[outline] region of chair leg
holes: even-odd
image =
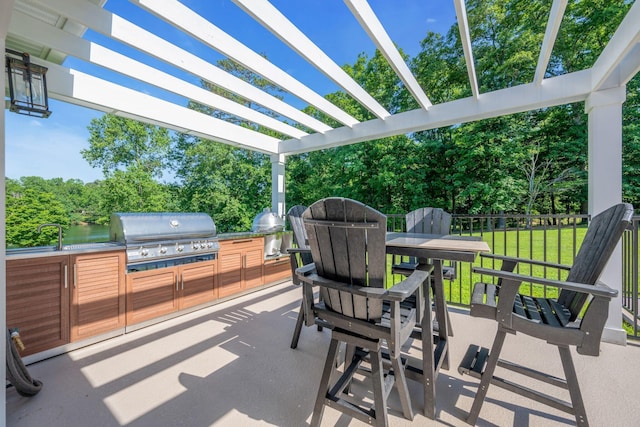
[[[392,365],[395,382],[395,385],[398,391],[400,400],[403,410],[403,414],[405,418],[409,420],[413,420],[413,414],[410,397],[406,381],[404,369],[400,357],[391,358]]]
[[[467,421],[468,424],[475,425],[479,416],[480,411],[485,398],[498,361],[501,350],[503,346],[506,335],[506,332],[500,329],[499,327],[492,346],[489,355],[485,369],[481,376],[481,380],[471,409]]]
[[[578,426],[589,426],[588,421],[580,390],[578,381],[569,347],[565,346],[558,346],[565,376],[573,408],[575,413],[576,421]]]
[[[327,355],[324,366],[319,388],[314,407],[312,418],[310,425],[311,427],[315,427],[319,426],[324,410],[324,405],[325,399],[329,390],[329,383],[338,350],[339,341],[332,338]]]
[[[373,387],[375,419],[375,426],[386,427],[388,426],[387,412],[387,403],[386,394],[384,388],[384,373],[381,354],[379,351],[373,351],[370,353],[371,363],[371,378]]]
[[[294,332],[291,343],[290,348],[294,349],[297,348],[298,343],[302,327],[304,320],[304,302],[302,302],[300,308],[297,318],[295,327]]]

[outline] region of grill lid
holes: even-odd
[[[285,225],[284,220],[271,211],[269,208],[266,208],[256,216],[253,221],[252,228],[252,232],[259,232],[264,233],[282,231]]]
[[[111,215],[110,224],[110,240],[128,245],[152,242],[191,239],[209,239],[216,236],[216,227],[211,217],[205,213],[179,213],[166,212],[162,213],[115,213]]]

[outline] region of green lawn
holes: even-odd
[[[475,233],[471,234],[480,237],[489,244],[492,253],[539,260],[571,265],[574,257],[586,232],[586,226],[559,229],[555,228],[550,229],[516,230]],[[445,291],[448,301],[457,305],[469,305],[471,288],[474,283],[481,280],[488,281],[493,279],[486,276],[482,279],[479,275],[472,272],[472,265],[468,263],[458,263],[457,269],[458,275],[457,279],[451,282],[445,281]],[[522,274],[559,279],[566,278],[566,272],[541,267],[521,266],[517,271]],[[546,295],[550,297],[556,296],[557,289],[545,289],[541,286],[528,284],[523,284],[520,292],[540,296]],[[473,267],[500,268],[500,263],[486,258],[478,257]],[[402,279],[401,275],[393,277],[390,273],[388,283],[394,283]],[[392,256],[388,255],[389,272],[392,261]]]

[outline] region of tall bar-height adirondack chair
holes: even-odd
[[[304,265],[310,264],[312,260],[311,252],[307,240],[307,235],[302,218],[302,213],[306,210],[306,206],[296,205],[289,209],[287,216],[291,228],[293,232],[293,240],[296,246],[295,248],[289,248],[288,252],[290,255],[292,278],[292,282],[296,285],[301,285],[301,281],[297,277],[295,273],[296,269]],[[290,346],[293,350],[297,347],[301,331],[305,318],[304,300],[302,300]],[[318,326],[319,330],[322,327]]]
[[[474,272],[497,279],[497,284],[478,282],[474,287],[471,299],[471,315],[498,321],[498,329],[491,350],[474,345],[470,346],[459,367],[459,372],[481,379],[468,419],[469,424],[475,424],[490,383],[574,415],[579,426],[588,426],[588,421],[569,347],[574,345],[579,354],[599,356],[601,337],[608,314],[608,304],[618,292],[598,281],[602,272],[624,231],[630,224],[634,209],[628,204],[618,204],[595,216],[591,221],[572,267],[544,262],[494,255],[490,257],[503,261],[501,270],[474,268]],[[558,347],[565,376],[564,380],[499,358],[506,334],[518,332],[538,338]],[[497,366],[567,390],[570,397],[570,403],[494,375]],[[522,263],[549,268],[568,270],[567,280],[553,280],[522,275],[515,272],[517,265]],[[557,299],[526,296],[519,293],[521,283],[532,283],[560,289]]]
[[[452,215],[440,208],[425,207],[413,210],[405,215],[406,232],[410,233],[431,234],[450,234]],[[392,268],[392,273],[409,276],[418,265],[418,259],[411,257],[405,257],[405,259],[395,259],[400,257],[394,256],[394,261]],[[455,265],[447,265],[442,267],[444,280],[455,280],[456,276],[456,269]],[[453,331],[448,311],[446,311],[449,325],[448,334],[453,337]],[[432,284],[432,292],[441,292],[441,289],[436,289]],[[415,299],[411,298],[409,302],[414,303]],[[434,324],[436,329],[438,324]]]
[[[401,309],[400,303],[428,281],[431,267],[420,266],[407,279],[385,290],[386,266],[386,216],[370,207],[353,200],[341,198],[328,198],[316,202],[304,212],[303,218],[314,263],[298,269],[297,274],[303,285],[306,300],[307,318],[320,317],[332,326],[331,340],[322,375],[310,426],[319,426],[326,405],[373,425],[387,426],[387,397],[394,384],[398,391],[404,417],[414,419],[405,377],[405,367],[400,356],[401,347],[409,338],[415,324],[416,309]],[[344,391],[352,392],[355,387],[349,387],[352,379],[366,357],[371,362],[370,376],[373,394],[373,408],[363,402],[353,402]],[[341,341],[354,349],[352,357],[347,358],[344,369],[335,383],[330,384]],[[385,371],[382,359],[382,347],[385,342],[392,368]],[[314,302],[312,287],[320,288],[320,300]]]

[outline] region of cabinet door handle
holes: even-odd
[[[251,239],[241,239],[233,240],[232,244],[236,244],[243,243],[251,242],[254,240],[250,238]]]
[[[77,288],[77,264],[74,263],[74,273],[73,282],[74,288]]]
[[[247,268],[246,255],[243,255],[242,268],[246,269]]]
[[[179,291],[179,278],[177,272],[176,275],[176,291]]]
[[[180,278],[181,276],[181,289],[184,290],[184,273],[181,273]]]
[[[64,267],[64,288],[67,289],[68,287],[68,265],[65,264]]]

